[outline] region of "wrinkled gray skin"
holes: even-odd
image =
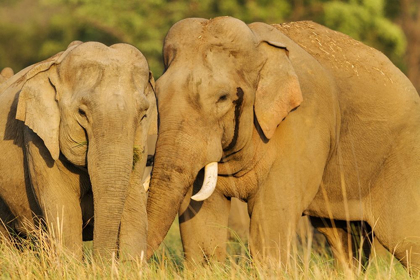
[[[210,20],[200,19],[185,19],[175,24],[167,34],[163,47],[166,70],[157,83],[158,110],[160,115],[159,131],[153,173],[147,205],[149,227],[148,234],[149,256],[163,240],[179,209],[182,235],[187,259],[201,260],[205,256],[224,260],[230,197],[237,197],[248,202],[248,210],[250,217],[250,247],[253,258],[287,264],[297,223],[302,214],[323,218],[367,222],[373,229],[378,240],[405,265],[411,264],[415,268],[420,268],[420,209],[417,204],[420,199],[420,98],[409,80],[381,53],[347,36],[311,22],[302,22],[272,26],[261,23],[247,25],[235,18],[221,17]],[[190,201],[191,193],[198,191],[203,167],[212,162],[219,162],[217,188],[205,202]]]
[[[108,47],[100,43],[92,42],[87,43],[73,42],[67,50],[21,71],[0,86],[0,195],[0,216],[3,224],[0,229],[4,235],[10,229],[26,235],[37,225],[35,216],[44,218],[52,235],[62,240],[63,244],[78,258],[82,258],[82,233],[85,240],[93,239],[94,254],[108,260],[120,248],[120,254],[129,257],[140,257],[146,246],[146,196],[142,183],[142,179],[147,157],[147,135],[156,129],[156,111],[153,81],[146,59],[135,47],[125,44],[118,44]],[[138,161],[133,160],[134,150],[138,156]],[[95,225],[92,234],[92,221]]]

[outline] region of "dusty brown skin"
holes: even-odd
[[[352,39],[347,36],[311,22],[304,22],[272,26],[261,23],[247,25],[234,18],[222,17],[210,20],[200,19],[187,19],[179,22],[171,28],[164,42],[164,56],[166,71],[157,82],[158,109],[160,114],[159,135],[147,209],[149,223],[148,242],[150,255],[162,241],[179,209],[182,235],[187,259],[202,260],[203,254],[224,260],[230,197],[238,197],[248,202],[248,211],[251,217],[250,234],[250,248],[254,257],[265,260],[279,260],[286,265],[296,225],[302,213],[316,217],[369,222],[379,241],[407,266],[407,260],[415,267],[420,267],[420,211],[418,204],[420,197],[420,113],[419,96],[410,82],[383,54]],[[197,183],[191,188],[204,165],[214,161],[219,162],[218,186],[212,196],[203,202],[190,201],[191,193],[198,191]]]
[[[155,128],[156,114],[155,98],[152,85],[153,81],[145,58],[136,48],[125,44],[117,44],[109,47],[95,42],[84,43],[74,42],[63,52],[21,71],[0,86],[0,150],[2,154],[0,162],[0,215],[3,225],[0,229],[5,234],[8,228],[26,235],[36,224],[34,216],[45,218],[50,231],[54,231],[55,236],[62,236],[64,245],[71,250],[77,258],[82,258],[82,237],[94,240],[94,253],[108,260],[113,252],[133,257],[140,256],[146,245],[147,222],[146,217],[146,195],[141,183],[147,159],[147,135]],[[139,151],[137,162],[133,162],[133,150]],[[92,232],[93,212],[94,216],[94,228]]]
[[[296,236],[302,245],[306,247],[309,241],[315,246],[314,251],[318,248],[325,248],[325,240],[330,244],[336,262],[336,266],[340,268],[352,266],[357,269],[361,265],[365,268],[371,256],[378,257],[384,259],[389,257],[389,252],[379,243],[374,241],[374,236],[370,227],[359,221],[353,221],[349,222],[336,220],[332,222],[328,217],[327,219],[305,216],[299,219],[296,230]],[[232,196],[228,224],[228,238],[234,241],[238,240],[246,245],[248,241],[250,219],[248,213],[247,204],[233,197]],[[315,227],[318,231],[313,231]]]
[[[247,204],[235,198],[231,198],[231,204],[228,223],[228,235],[230,239],[237,239],[237,238],[241,241],[245,243],[248,241],[249,235],[249,227],[250,221],[247,209]]]

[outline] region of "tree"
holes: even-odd
[[[155,77],[159,77],[163,70],[161,54],[162,42],[169,28],[176,22],[187,17],[197,17],[212,18],[218,16],[229,15],[239,18],[248,23],[258,21],[277,23],[293,20],[311,19],[335,30],[341,31],[382,51],[402,69],[409,71],[410,75],[416,76],[414,66],[405,67],[405,62],[416,60],[416,52],[411,45],[413,40],[408,34],[410,57],[404,60],[404,52],[406,48],[405,36],[400,27],[389,20],[386,16],[401,22],[401,26],[407,30],[416,28],[410,21],[403,24],[402,12],[391,15],[389,5],[393,0],[344,0],[340,1],[324,0],[220,0],[118,0],[3,0],[0,12],[0,67],[11,66],[17,71],[26,66],[46,58],[64,49],[73,40],[102,42],[108,45],[119,42],[129,43],[140,49],[147,58]],[[400,0],[401,3],[409,3],[409,12],[413,20],[418,19],[417,12],[413,16],[412,5],[416,0]]]
[[[271,1],[263,0],[228,0],[222,1],[212,0],[194,1],[178,0],[142,0],[141,2],[133,0],[122,0],[118,1],[108,0],[44,0],[43,4],[52,7],[66,7],[64,13],[57,15],[63,22],[75,20],[94,30],[109,34],[113,39],[112,41],[126,42],[139,48],[147,58],[151,69],[158,76],[163,72],[162,64],[161,51],[163,39],[170,27],[176,22],[187,17],[201,17],[210,18],[222,15],[230,15],[238,17],[248,22],[257,21],[255,20],[276,22],[283,19],[291,10],[286,0]],[[63,38],[58,38],[50,44],[58,46]],[[63,30],[69,24],[63,24]],[[67,17],[63,17],[66,13]]]
[[[344,33],[358,40],[383,52],[399,67],[404,69],[404,61],[403,59],[406,47],[406,39],[404,34],[399,26],[386,17],[385,0],[345,0],[339,1],[305,0],[295,0],[294,3],[292,16],[294,20],[299,20],[309,18],[330,28]]]
[[[401,26],[407,39],[407,48],[405,54],[406,74],[420,93],[420,1],[416,0],[400,0],[396,1],[388,0],[386,10],[388,16]]]

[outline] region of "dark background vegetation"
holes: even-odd
[[[42,60],[66,48],[72,40],[91,41],[99,41],[108,45],[119,42],[129,43],[140,49],[147,58],[156,78],[162,73],[161,52],[162,41],[168,30],[175,22],[187,17],[200,17],[209,18],[225,15],[234,16],[248,23],[258,21],[269,23],[278,23],[301,20],[312,20],[349,35],[385,53],[411,80],[419,91],[420,89],[420,0],[256,0],[84,0],[0,0],[0,69],[9,65],[17,72],[27,66]]]

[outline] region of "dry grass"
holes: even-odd
[[[207,266],[193,265],[185,267],[182,258],[182,250],[178,230],[178,226],[175,222],[163,244],[153,260],[146,265],[139,263],[97,263],[91,257],[91,242],[85,243],[85,260],[81,262],[75,260],[58,245],[47,241],[45,233],[38,232],[35,239],[22,241],[19,245],[3,242],[0,246],[0,279],[7,279],[189,279],[193,280],[202,279],[409,279],[409,275],[399,263],[391,258],[379,259],[374,256],[366,270],[340,270],[336,268],[329,249],[319,244],[315,246],[306,240],[292,247],[291,263],[287,270],[268,268],[261,264],[254,263],[249,256],[245,245],[237,241],[229,242],[229,259],[224,263],[211,263]]]

